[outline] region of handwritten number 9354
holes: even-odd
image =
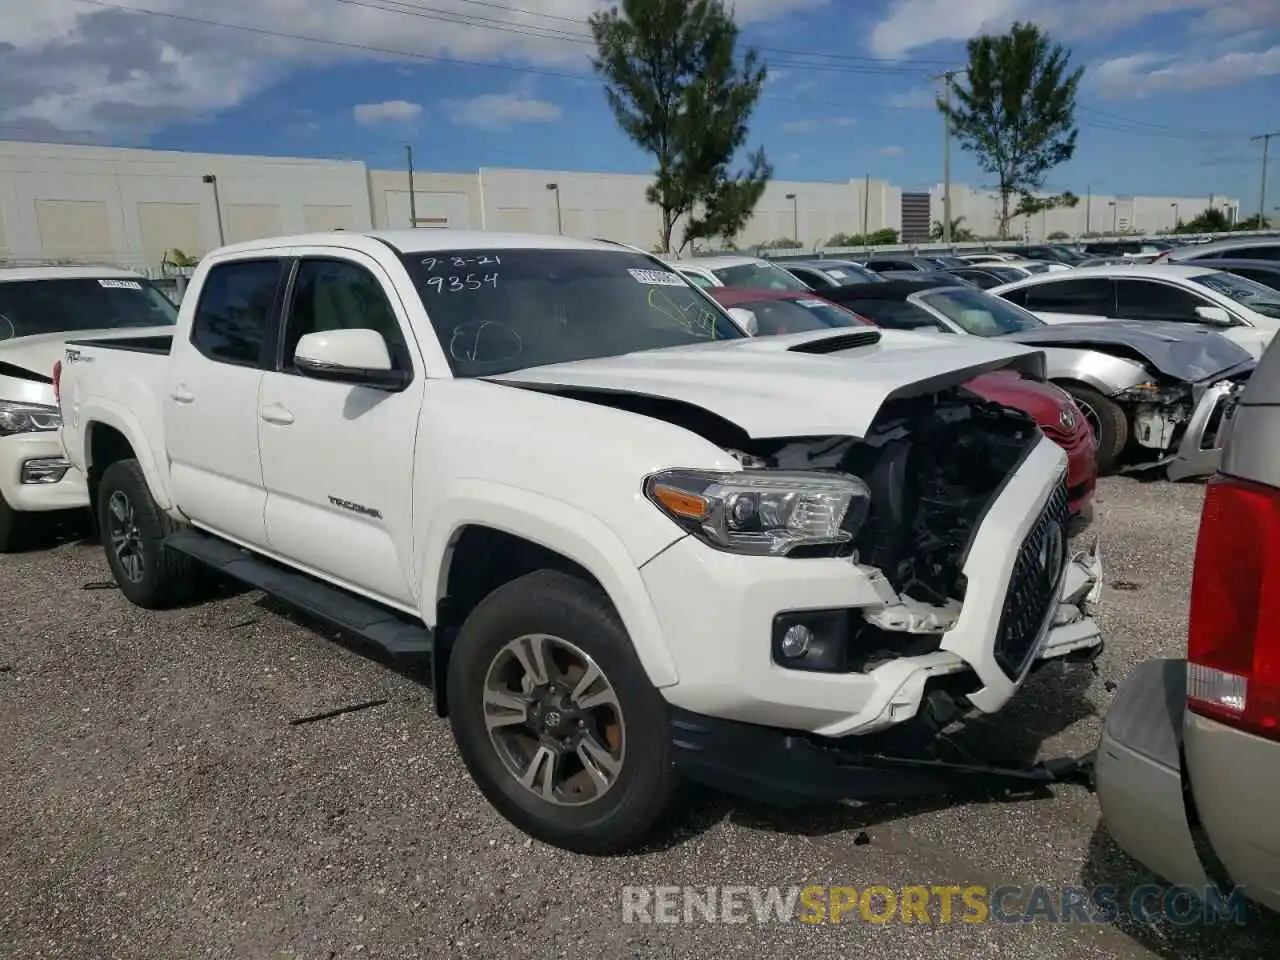
[[[479,274],[469,273],[465,275],[437,276],[428,278],[427,285],[435,289],[437,293],[471,291],[477,291],[486,285],[496,288],[498,283],[498,274]]]

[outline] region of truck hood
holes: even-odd
[[[43,382],[51,382],[51,374],[55,362],[64,358],[66,341],[84,338],[107,339],[172,334],[174,328],[170,326],[156,327],[137,327],[68,331],[0,340],[0,368],[9,367],[9,375],[21,377],[23,373],[30,374]]]
[[[1221,335],[1216,329],[1193,324],[1153,321],[1104,320],[1097,322],[1056,322],[1037,330],[1005,335],[999,338],[1039,347],[1059,347],[1097,350],[1104,353],[1136,356],[1165,376],[1194,383],[1218,377],[1249,364],[1254,358],[1249,351]]]
[[[677,401],[699,407],[737,425],[752,438],[837,435],[865,438],[884,402],[924,394],[962,384],[992,370],[1015,369],[1035,378],[1044,378],[1044,353],[1011,342],[955,337],[928,337],[890,331],[848,329],[714,342],[533,367],[487,378],[494,382],[552,393],[565,392],[579,397],[585,392],[641,395]]]

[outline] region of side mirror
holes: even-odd
[[[396,391],[403,389],[409,381],[408,372],[394,369],[386,343],[381,334],[371,329],[341,329],[307,334],[300,338],[295,349],[293,360],[298,373],[308,377],[383,390]]]
[[[1195,311],[1198,318],[1208,323],[1225,326],[1230,326],[1234,325],[1234,321],[1228,311],[1222,307],[1212,306],[1196,306]]]
[[[759,327],[756,315],[750,310],[743,308],[734,307],[728,309],[729,316],[751,336],[757,336]]]

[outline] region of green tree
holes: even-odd
[[[972,231],[962,226],[965,216],[960,216],[952,219],[950,234],[953,241],[958,242],[970,241],[975,237]],[[945,238],[944,224],[939,220],[934,220],[930,229],[930,240],[939,241]]]
[[[1255,214],[1238,222],[1234,228],[1235,230],[1248,231],[1259,231],[1271,229],[1269,221],[1260,214]]]
[[[1033,24],[1016,22],[1005,35],[982,35],[968,41],[967,84],[956,84],[953,104],[937,103],[964,149],[974,155],[981,168],[996,176],[1001,203],[1000,234],[1007,237],[1010,218],[1018,214],[1010,210],[1010,196],[1019,195],[1018,207],[1028,206],[1034,213],[1064,204],[1064,197],[1036,198],[1048,172],[1074,155],[1078,133],[1074,120],[1077,90],[1084,69],[1069,70],[1070,52]]]
[[[735,56],[739,30],[724,0],[621,0],[620,6],[592,15],[589,21],[597,51],[592,65],[604,81],[606,98],[622,130],[635,143],[656,158],[656,178],[647,191],[647,199],[661,210],[660,243],[664,252],[671,252],[676,224],[684,217],[684,229],[676,254],[698,239],[733,238],[745,227],[773,172],[762,147],[748,156],[744,170],[730,169],[748,137],[748,122],[762,91],[766,70],[752,47],[739,59]]]
[[[1193,234],[1226,232],[1232,229],[1227,217],[1220,209],[1214,207],[1203,211],[1190,220],[1180,224],[1176,232]]]

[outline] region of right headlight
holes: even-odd
[[[0,401],[0,436],[6,436],[25,433],[54,431],[61,427],[61,417],[58,408],[40,404],[11,401]]]
[[[681,527],[715,548],[742,554],[784,556],[800,546],[838,546],[851,540],[870,508],[870,490],[864,482],[853,476],[823,473],[768,470],[733,471],[669,470],[650,476],[645,483],[646,496]]]

